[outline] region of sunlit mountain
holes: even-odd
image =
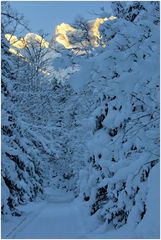
[[[100,25],[107,21],[111,21],[116,19],[116,17],[112,16],[108,18],[97,18],[93,20],[87,22],[88,28],[88,32],[89,40],[83,39],[83,35],[84,33],[82,29],[77,29],[70,25],[65,23],[63,23],[57,26],[54,33],[54,37],[53,40],[58,43],[64,46],[64,48],[69,49],[73,49],[78,47],[82,48],[87,46],[90,45],[94,47],[98,47],[100,43],[101,35],[99,29]],[[32,45],[33,44],[38,44],[43,48],[48,48],[49,46],[49,42],[41,37],[40,35],[33,33],[27,33],[25,36],[18,39],[17,37],[8,33],[8,34],[5,35],[6,38],[10,43],[12,47],[10,48],[10,52],[17,55],[21,57],[23,57],[21,53],[15,49],[21,49],[26,48]],[[78,39],[78,36],[80,37],[80,41],[78,40],[76,42],[72,42],[71,39],[73,37]],[[82,35],[82,40],[81,38]]]
[[[64,47],[68,49],[72,49],[76,47],[79,43],[79,41],[78,41],[75,43],[71,43],[68,34],[71,33],[71,35],[76,37],[76,35],[83,35],[83,31],[79,29],[77,29],[73,27],[68,24],[62,23],[56,27],[55,33],[56,37],[55,40],[59,43],[63,45]],[[87,22],[88,29],[88,36],[90,37],[90,41],[82,40],[81,43],[82,48],[87,45],[89,44],[94,47],[98,47],[99,45],[99,39],[101,39],[101,35],[99,29],[100,25],[109,20],[110,21],[111,21],[117,18],[113,16],[109,17],[111,18],[97,18],[93,20]],[[83,36],[82,37],[83,39]]]
[[[46,48],[48,48],[49,44],[46,40],[43,39],[40,35],[33,33],[28,33],[24,36],[26,37],[22,37],[19,39],[15,36],[10,34],[6,34],[5,36],[8,41],[10,41],[10,43],[12,46],[17,48],[20,49],[27,47],[29,47],[30,43],[34,41],[35,41],[39,43],[40,43],[41,47]]]
[[[99,47],[100,43],[101,35],[99,29],[101,24],[105,23],[107,21],[111,21],[116,19],[116,17],[112,16],[108,18],[97,18],[93,20],[88,21],[86,27],[86,29],[81,28],[76,28],[70,25],[65,23],[61,23],[61,24],[57,26],[54,32],[54,36],[50,42],[49,42],[39,35],[34,33],[28,33],[23,37],[18,38],[18,37],[9,33],[5,34],[6,39],[10,42],[11,47],[10,47],[9,51],[13,54],[24,59],[24,61],[31,63],[30,62],[30,61],[23,50],[24,49],[28,50],[32,48],[34,49],[37,46],[41,48],[48,49],[50,45],[54,44],[52,43],[57,43],[61,45],[66,49],[70,49],[73,53],[74,54],[80,55],[82,54],[86,54],[85,47],[91,46],[95,48]],[[46,75],[51,75],[46,71],[40,69],[40,73],[41,72]],[[87,39],[87,35],[88,33],[88,37]]]

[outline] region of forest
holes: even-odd
[[[41,31],[37,34],[33,33],[22,15],[12,8],[8,2],[2,2],[1,17],[1,138],[2,143],[1,160],[1,184],[2,238],[18,239],[23,238],[51,238],[103,238],[160,238],[160,166],[159,162],[160,150],[160,136],[159,132],[160,110],[160,8],[159,1],[144,2],[139,1],[119,2],[111,2],[112,16],[101,7],[95,21],[88,21],[82,17],[77,18],[71,26],[66,24],[67,31],[62,30],[60,25],[50,41],[46,33]]]

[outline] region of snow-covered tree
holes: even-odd
[[[107,47],[103,52],[85,63],[87,71],[81,66],[80,71],[75,77],[75,81],[82,81],[83,88],[86,92],[85,98],[94,102],[90,106],[89,112],[92,111],[89,115],[88,120],[91,125],[84,137],[90,155],[85,168],[80,171],[80,195],[89,206],[91,215],[97,216],[100,220],[112,225],[114,228],[118,228],[126,223],[134,227],[139,227],[142,221],[151,207],[148,203],[148,194],[150,182],[149,176],[155,165],[158,169],[159,155],[159,50],[159,37],[158,22],[159,8],[157,4],[151,3],[131,3],[126,7],[116,2],[114,5],[114,13],[119,19],[111,24],[108,23],[103,26],[104,36],[108,38]],[[108,36],[108,32],[111,32],[112,37]],[[84,83],[81,79],[85,79]]]
[[[35,198],[42,195],[43,191],[43,187],[45,183],[44,178],[45,170],[48,164],[41,160],[39,156],[41,155],[43,160],[44,147],[40,142],[39,138],[30,127],[23,121],[21,109],[16,107],[17,97],[15,89],[15,84],[19,81],[18,76],[16,73],[17,70],[21,71],[21,66],[17,69],[18,66],[17,61],[23,61],[9,51],[10,47],[9,43],[5,37],[6,32],[12,30],[11,25],[14,29],[14,33],[17,29],[15,28],[20,25],[24,27],[25,25],[21,17],[13,11],[7,3],[3,3],[2,6],[2,74],[2,214],[22,215],[16,208],[18,204],[33,200]],[[18,92],[20,95],[20,88]]]
[[[31,56],[29,63],[9,52],[10,44],[5,40],[6,25],[12,32],[11,24],[6,24],[8,17],[5,18],[5,24],[2,24],[2,71],[2,180],[3,187],[2,200],[2,210],[3,214],[9,213],[21,215],[15,208],[18,204],[32,200],[43,192],[44,186],[49,185],[69,191],[73,191],[87,208],[90,214],[107,228],[117,229],[127,224],[129,229],[134,228],[138,236],[145,235],[149,237],[154,232],[158,234],[157,224],[150,224],[155,213],[157,219],[157,211],[158,201],[153,202],[152,195],[159,191],[158,183],[156,179],[159,167],[159,2],[112,2],[113,15],[117,17],[116,21],[106,21],[100,28],[103,46],[96,48],[90,46],[89,26],[85,20],[76,21],[74,27],[79,29],[76,35],[68,34],[72,44],[86,42],[88,47],[82,55],[76,54],[75,49],[65,49],[53,41],[48,52],[43,59],[44,48],[37,58],[33,59],[35,48],[35,41],[30,42],[32,47],[28,49]],[[46,75],[40,70],[52,70],[52,75]],[[103,11],[100,17],[105,18],[110,16]],[[79,52],[84,47],[78,44]],[[35,88],[30,85],[33,79]],[[50,60],[46,69],[46,62]],[[145,232],[148,227],[148,236]],[[20,53],[25,54],[25,49]],[[26,83],[31,88],[26,88]],[[154,189],[154,193],[149,189]]]

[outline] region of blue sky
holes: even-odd
[[[57,24],[59,24],[63,22],[66,23],[72,23],[73,20],[78,16],[82,16],[88,19],[92,19],[96,18],[96,15],[92,14],[92,11],[99,12],[100,7],[104,6],[106,10],[110,10],[110,5],[111,3],[107,1],[102,2],[100,1],[70,1],[72,2],[66,1],[16,1],[11,1],[11,6],[15,9],[20,13],[24,15],[25,18],[28,22],[33,32],[38,32],[38,30],[42,29],[46,33],[50,33],[48,34],[52,35]]]

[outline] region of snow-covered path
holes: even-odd
[[[72,204],[56,204],[50,203],[45,206],[37,217],[37,218],[30,222],[22,231],[18,232],[15,234],[15,238],[45,238],[43,239],[50,238],[83,238],[85,237],[81,235],[83,231],[83,230],[80,219],[80,215],[78,209],[72,207]]]
[[[159,203],[151,206],[149,209],[147,217],[145,217],[143,221],[149,221],[149,229],[145,228],[143,222],[142,222],[139,230],[135,229],[130,225],[125,225],[121,228],[117,230],[107,226],[106,222],[99,225],[99,223],[94,216],[89,216],[87,210],[84,205],[80,204],[79,199],[74,199],[72,193],[67,193],[62,191],[58,191],[50,189],[47,189],[44,200],[39,201],[30,203],[25,205],[18,208],[25,213],[20,217],[11,217],[7,220],[2,219],[2,239],[68,239],[86,239],[109,239],[119,239],[144,238],[148,238],[148,236],[152,236],[152,238],[159,238],[159,214],[157,215],[158,210],[159,212]],[[159,193],[157,190],[158,188],[153,189],[152,187],[154,183],[159,182],[159,169],[157,165],[152,171],[149,180],[149,186],[153,194],[149,195],[154,198],[154,201],[159,198]],[[158,220],[156,221],[156,216],[158,216]]]
[[[51,238],[85,238],[84,226],[82,221],[81,212],[77,206],[72,199],[72,195],[66,195],[60,192],[59,195],[54,195],[49,194],[46,199],[42,203],[38,204],[40,206],[36,206],[26,208],[26,213],[29,215],[24,218],[8,233],[3,236],[5,238],[19,239],[20,238]],[[3,231],[3,225],[2,228]],[[5,226],[4,229],[5,232]]]

